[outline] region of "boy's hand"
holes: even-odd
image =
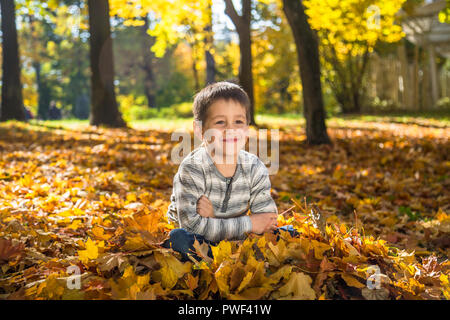
[[[250,218],[252,222],[252,230],[251,232],[258,234],[263,234],[263,233],[275,230],[277,227],[277,213],[259,213],[257,214],[252,214],[251,213]]]
[[[197,213],[201,215],[203,217],[215,217],[214,214],[214,209],[211,202],[210,201],[206,196],[202,195],[198,200],[197,203]]]

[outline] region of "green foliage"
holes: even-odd
[[[257,1],[253,20],[262,24],[258,29],[254,30],[252,42],[254,86],[255,94],[256,112],[280,113],[291,112],[301,112],[301,106],[303,102],[299,93],[299,89],[301,89],[301,84],[298,70],[297,55],[291,30],[285,17],[280,7],[274,3],[264,4]]]
[[[365,96],[365,78],[369,56],[378,42],[394,43],[400,40],[404,35],[401,26],[396,23],[396,14],[406,0],[393,0],[385,1],[371,0],[367,1],[351,0],[340,1],[334,0],[304,0],[305,12],[308,16],[308,21],[312,28],[317,30],[320,41],[321,66],[326,79],[344,113],[360,112],[362,107]]]
[[[46,119],[49,105],[51,100],[55,101],[57,106],[63,110],[64,114],[74,115],[79,114],[84,118],[86,114],[86,110],[80,110],[80,106],[85,109],[87,104],[83,102],[89,94],[90,89],[89,72],[89,48],[85,31],[83,26],[87,20],[86,9],[82,2],[73,0],[57,1],[47,1],[45,6],[41,1],[22,0],[17,2],[18,36],[21,58],[23,62],[22,75],[24,86],[24,103],[31,109],[34,114],[38,114],[41,118]]]
[[[398,209],[400,214],[405,215],[407,215],[410,221],[417,221],[418,219],[422,219],[422,214],[421,216],[420,212],[412,211],[410,207],[408,207],[400,206]]]
[[[394,101],[387,99],[382,99],[379,97],[375,97],[370,103],[370,108],[375,109],[381,111],[390,111],[395,109],[399,107],[394,103]]]
[[[123,112],[124,119],[128,122],[128,121],[135,120],[141,120],[158,117],[158,111],[157,109],[149,108],[146,106],[132,106],[132,107],[124,111]]]
[[[192,117],[192,102],[185,102],[173,105],[169,107],[165,107],[158,109],[154,108],[150,108],[146,105],[142,103],[143,97],[141,97],[135,100],[131,97],[118,97],[121,102],[120,108],[125,120],[127,121],[142,120],[156,118],[170,119],[183,118],[188,118]]]
[[[162,83],[160,81],[160,87],[157,93],[156,101],[158,106],[164,107],[168,107],[186,101],[192,100],[193,93],[192,78],[190,78],[185,74],[177,70],[169,75],[166,81]]]
[[[450,97],[444,97],[440,99],[439,99],[436,104],[438,109],[450,109]]]

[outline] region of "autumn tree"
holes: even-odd
[[[255,103],[257,111],[280,114],[287,113],[298,113],[299,109],[302,105],[300,92],[301,84],[298,70],[296,50],[291,30],[282,10],[282,6],[272,2],[266,4],[262,1],[256,2],[252,18],[254,22],[259,27],[252,30],[252,42],[253,68]]]
[[[150,23],[148,14],[142,17],[144,24],[140,27],[141,33],[142,58],[141,67],[144,72],[144,88],[145,94],[147,98],[147,102],[148,106],[153,108],[157,108],[156,99],[156,90],[157,88],[156,79],[153,66],[155,57],[153,52],[149,48],[153,45],[155,41],[154,37],[148,34],[149,26]]]
[[[239,38],[240,57],[239,76],[239,83],[249,96],[251,107],[251,115],[250,124],[255,124],[254,111],[254,90],[253,85],[252,62],[251,37],[252,0],[241,0],[241,14],[239,15],[234,6],[232,0],[225,0],[225,13],[229,16],[235,27]]]
[[[0,0],[1,16],[1,25],[3,41],[2,54],[3,59],[2,96],[2,101],[0,113],[0,121],[5,121],[10,119],[14,119],[22,121],[26,119],[25,112],[23,104],[22,87],[20,76],[19,46],[18,45],[16,24],[15,5],[14,0]]]
[[[450,23],[450,0],[446,0],[446,7],[442,9],[439,13],[438,18],[439,16],[439,21],[442,23]]]
[[[206,72],[206,79],[205,84],[207,85],[215,82],[216,72],[215,59],[213,53],[213,42],[212,19],[212,3],[209,2],[207,5],[206,13],[208,21],[207,25],[204,27],[205,37],[204,41],[205,45]]]
[[[391,0],[387,1],[375,0],[366,1],[354,0],[304,0],[302,2],[305,8],[309,23],[313,29],[317,30],[320,40],[321,55],[326,72],[325,77],[344,113],[358,113],[361,109],[365,92],[364,79],[370,55],[378,41],[395,42],[401,39],[404,35],[401,26],[395,24],[395,15],[405,0]]]
[[[194,90],[199,91],[203,85],[203,81],[200,80],[200,73],[199,64],[203,59],[206,63],[206,84],[213,82],[215,78],[216,69],[215,65],[213,36],[212,25],[212,0],[185,0],[172,4],[162,1],[165,4],[154,5],[154,11],[158,18],[153,29],[148,32],[157,39],[152,49],[157,57],[161,57],[165,54],[166,47],[178,44],[181,40],[187,43],[191,49],[192,66],[191,66],[194,79]]]
[[[91,79],[92,90],[91,99],[92,102],[90,120],[90,125],[105,125],[113,127],[124,127],[126,125],[119,111],[114,88],[114,65],[110,24],[109,4],[107,0],[88,0],[90,40],[90,54],[91,70],[92,74]]]
[[[182,40],[190,46],[191,50],[192,63],[191,68],[194,81],[194,90],[199,90],[201,86],[199,64],[200,59],[205,59],[206,63],[206,83],[210,82],[214,79],[215,67],[212,31],[212,14],[211,10],[212,0],[186,0],[175,2],[160,0],[111,0],[111,10],[112,14],[124,19],[125,25],[134,26],[143,26],[145,22],[143,18],[152,15],[152,29],[147,29],[147,33],[156,41],[152,41],[151,50],[157,58],[163,57],[166,52],[167,48],[174,46]]]
[[[53,85],[55,85],[50,76],[50,70],[54,69],[56,65],[51,62],[55,62],[59,59],[52,59],[47,48],[51,48],[55,42],[56,38],[55,30],[57,29],[52,20],[60,14],[57,10],[59,2],[53,1],[48,3],[44,6],[42,2],[30,0],[18,0],[16,6],[16,13],[21,19],[21,27],[19,31],[19,44],[22,49],[22,58],[25,62],[23,68],[25,72],[22,76],[22,80],[28,89],[23,91],[25,105],[37,105],[37,115],[39,119],[47,120],[51,101],[55,99]],[[30,92],[30,87],[35,89],[34,98],[32,92]],[[29,75],[31,70],[34,70],[33,78]]]
[[[26,14],[30,28],[30,43],[34,50],[32,59],[32,64],[35,71],[36,77],[36,81],[38,96],[38,116],[42,119],[47,119],[51,100],[51,89],[45,75],[42,71],[42,62],[45,62],[45,49],[41,47],[45,44],[40,36],[42,32],[50,31],[47,24],[46,26],[44,21],[38,25],[37,25],[35,17],[31,14]],[[48,30],[43,31],[44,28]]]
[[[307,16],[302,1],[294,0],[283,0],[283,9],[292,31],[297,49],[297,57],[303,90],[302,92],[304,105],[303,110],[306,123],[306,130],[307,142],[314,145],[331,143],[325,126],[325,113],[321,83],[321,76],[317,35],[311,28],[307,20]]]
[[[85,119],[89,117],[90,104],[89,100],[90,84],[89,47],[88,43],[89,33],[87,3],[83,0],[53,0],[44,2],[36,0],[16,0],[16,14],[21,27],[18,31],[18,39],[21,50],[21,58],[23,62],[21,79],[23,84],[23,94],[24,104],[41,119],[47,119],[50,102],[53,101],[57,103],[65,114],[71,114],[78,118]]]

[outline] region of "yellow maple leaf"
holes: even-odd
[[[108,240],[110,237],[111,239],[111,235],[105,233],[104,229],[98,226],[94,226],[91,230],[94,236],[100,239],[104,240]]]
[[[301,272],[295,272],[291,274],[291,275],[287,283],[279,289],[280,299],[305,300],[312,300],[316,298],[315,291],[311,287],[312,279],[307,275]]]
[[[160,278],[162,285],[165,289],[170,289],[174,287],[178,281],[180,279],[187,273],[191,271],[192,267],[192,262],[181,262],[174,256],[170,254],[165,254],[158,252],[154,252],[155,258],[157,262],[161,265],[161,269],[154,272],[156,279]],[[153,280],[153,273],[152,278]]]
[[[250,272],[246,274],[243,279],[237,290],[237,292],[239,292],[243,290],[250,282],[251,281],[254,274],[253,272]]]
[[[77,230],[80,226],[82,223],[82,221],[78,220],[73,220],[73,222],[67,227],[74,230]]]
[[[86,250],[79,250],[78,252],[79,258],[83,263],[87,263],[90,260],[99,258],[98,257],[99,252],[98,250],[98,246],[95,245],[94,241],[91,240],[89,237],[85,244]],[[104,246],[103,242],[98,245],[100,246]]]
[[[227,241],[220,241],[220,243],[216,246],[211,246],[212,253],[214,258],[214,262],[217,266],[221,264],[224,259],[228,258],[231,254],[232,253],[231,246],[231,242]]]
[[[314,248],[314,254],[316,259],[321,260],[323,259],[323,253],[328,250],[332,247],[328,244],[320,242],[315,240],[311,240],[311,247]]]

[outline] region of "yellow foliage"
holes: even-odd
[[[398,41],[405,36],[400,26],[395,24],[395,14],[398,12],[405,0],[392,0],[386,1],[374,0],[362,2],[358,0],[346,0],[342,1],[330,0],[306,0],[302,2],[306,8],[306,12],[310,26],[318,31],[323,45],[329,45],[334,46],[340,60],[344,60],[350,56],[356,56],[361,55],[368,48],[373,48],[378,40],[389,42],[394,42]]]
[[[312,280],[311,277],[301,272],[293,272],[290,277],[286,284],[281,287],[278,291],[279,295],[278,299],[283,300],[289,299],[290,300],[312,300],[316,298],[316,295],[314,291],[311,287]]]

